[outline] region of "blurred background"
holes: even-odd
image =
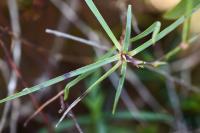
[[[5,133],[60,133],[64,132],[75,133],[158,133],[196,133],[200,132],[200,66],[200,47],[198,38],[194,39],[189,47],[183,48],[167,60],[167,65],[157,68],[140,68],[134,67],[130,63],[125,83],[115,115],[111,113],[116,90],[119,78],[119,73],[115,73],[98,86],[77,105],[56,129],[55,126],[65,109],[91,85],[95,81],[104,73],[108,70],[109,66],[99,69],[93,74],[79,83],[71,89],[67,101],[63,101],[63,96],[60,96],[41,111],[24,126],[25,121],[43,104],[48,101],[61,91],[70,80],[70,79],[47,88],[30,95],[0,105],[0,132]],[[45,30],[50,29],[66,33],[89,40],[95,41],[103,46],[110,47],[112,44],[104,31],[87,6],[84,0],[0,0],[0,7],[0,99],[12,94],[25,88],[33,86],[70,71],[94,62],[97,58],[105,52],[100,49],[92,47],[76,41],[74,41],[46,33]],[[132,5],[134,14],[132,36],[139,34],[151,25],[154,21],[161,21],[163,30],[175,20],[164,19],[163,15],[178,4],[181,0],[93,0],[115,35],[119,41],[122,34],[126,12],[128,4]],[[139,54],[134,57],[149,62],[157,60],[165,55],[181,44],[182,26],[180,27],[152,46]],[[197,11],[191,19],[190,36],[198,35],[200,28],[199,22],[200,16],[200,12]],[[151,35],[131,45],[131,49],[135,48],[151,38]]]

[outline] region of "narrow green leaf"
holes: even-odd
[[[128,6],[127,15],[126,26],[126,30],[124,42],[123,47],[123,51],[127,52],[130,44],[131,30],[132,15],[132,10],[131,5]]]
[[[168,34],[176,28],[181,24],[184,22],[185,18],[184,16],[180,18],[173,23],[162,31],[157,35],[156,41],[158,41]],[[153,42],[151,38],[150,40],[146,42],[140,46],[133,50],[129,52],[129,55],[133,56],[139,53],[150,46],[153,45]]]
[[[94,87],[105,79],[115,71],[121,64],[119,61],[116,65],[115,65],[108,71],[95,82],[79,97],[71,104],[63,114],[62,116],[56,125],[56,128],[60,123],[65,117],[71,109],[75,106],[89,93]]]
[[[87,97],[85,97],[84,103],[88,108],[91,113],[92,114],[94,114],[91,116],[96,116],[101,117],[100,116],[104,102],[105,98],[102,92],[104,91],[100,90],[101,88],[102,90],[102,86],[100,84],[98,85],[94,87],[93,86],[93,91],[90,92]],[[88,88],[102,76],[102,71],[99,69],[93,73],[88,79],[87,77],[86,83],[86,87]]]
[[[147,122],[169,122],[169,123],[174,121],[174,117],[173,117],[169,114],[163,113],[159,113],[143,111],[136,112],[120,111],[121,112],[116,112],[116,114],[114,115],[112,115],[108,112],[102,112],[103,114],[102,119],[106,120],[107,121],[119,119],[118,120],[126,121],[133,120],[137,120]],[[60,124],[58,128],[55,128],[56,133],[58,132],[59,133],[63,131],[63,130],[70,129],[74,127],[74,121],[71,119],[66,119],[61,123]],[[86,125],[95,124],[92,122],[94,122],[91,116],[87,115],[83,115],[85,116],[77,116],[77,122],[81,125]],[[41,128],[39,131],[39,133],[46,133],[49,131],[45,128]]]
[[[156,22],[152,36],[153,45],[154,44],[155,44],[157,36],[160,31],[161,25],[162,24],[158,21],[159,22]]]
[[[192,5],[191,6],[192,10],[193,9],[199,6],[200,2],[200,0],[182,0],[176,5],[178,6],[176,6],[164,14],[164,18],[167,19],[177,19],[182,16],[184,15],[188,15],[187,14],[186,12],[189,10],[187,10],[188,6]]]
[[[184,16],[181,17],[173,23],[158,34],[157,37],[156,41],[158,41],[164,37],[176,28],[183,23],[185,19],[189,18],[192,14],[193,13],[197,11],[198,9],[199,11],[200,5],[199,3],[193,10],[193,12],[187,16],[186,17]],[[152,40],[150,40],[146,42],[140,46],[133,50],[128,53],[130,56],[133,56],[139,53],[153,44]]]
[[[82,67],[73,71],[69,72],[57,77],[44,82],[38,85],[28,88],[26,88],[20,92],[16,93],[1,100],[0,99],[0,103],[1,103],[12,100],[12,99],[16,99],[17,98],[34,92],[50,86],[57,83],[67,79],[81,74],[95,69],[102,66],[115,61],[119,59],[120,58],[119,55],[117,55],[107,58],[101,60],[92,64]]]
[[[85,78],[93,72],[95,71],[90,71],[86,73],[84,73],[80,75],[76,78],[68,83],[65,87],[64,92],[64,100],[67,100],[69,93],[70,88],[77,84],[79,82],[83,79]]]
[[[165,13],[163,17],[166,19],[176,19],[182,16],[183,14],[184,16],[185,9],[187,4],[187,0],[181,0],[176,6],[167,12]]]
[[[93,0],[85,0],[86,3],[97,19],[105,31],[112,41],[117,49],[120,50],[121,48],[120,44],[113,33],[104,19],[97,8],[93,2]]]
[[[114,115],[110,115],[107,117],[111,118],[125,120],[130,120],[134,119],[144,121],[162,121],[171,122],[173,121],[173,117],[172,116],[168,114],[161,113],[149,112],[142,111],[138,112],[117,112],[116,115],[112,116]]]
[[[144,31],[138,35],[132,38],[131,38],[130,42],[132,43],[136,41],[145,37],[156,30],[156,32],[158,31],[159,33],[160,28],[159,28],[161,24],[159,23],[161,22],[157,21],[154,23]],[[153,35],[154,37],[158,34],[154,33],[154,36],[153,34],[152,37],[153,39]]]
[[[70,88],[77,84],[79,82],[83,79],[87,77],[89,75],[94,72],[93,70],[88,72],[87,72],[80,75],[76,78],[68,83],[65,88],[64,91],[64,99],[65,101],[68,97],[69,92]],[[114,47],[110,49],[107,53],[100,57],[99,58],[97,61],[99,61],[106,58],[110,57],[112,55],[116,48]]]
[[[183,25],[182,36],[182,42],[186,44],[187,45],[189,37],[190,31],[190,22],[191,18],[190,17],[186,19]],[[193,1],[191,0],[189,1],[187,1],[187,3],[185,13],[184,15],[187,16],[192,13],[193,7]]]
[[[121,75],[118,86],[117,91],[116,93],[114,102],[113,107],[112,113],[114,114],[116,109],[117,104],[119,100],[119,98],[121,94],[122,89],[124,84],[126,74],[127,64],[125,61],[122,65],[121,70],[121,74],[119,75]]]

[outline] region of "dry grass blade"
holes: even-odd
[[[98,48],[102,50],[108,50],[109,48],[105,46],[103,46],[99,44],[96,42],[88,40],[75,36],[65,33],[54,30],[48,29],[46,29],[46,33],[52,34],[59,37],[64,37],[64,38],[73,40],[78,42],[83,43],[90,46]]]

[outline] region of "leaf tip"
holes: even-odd
[[[68,99],[69,93],[69,87],[66,87],[64,90],[64,100],[66,101]]]

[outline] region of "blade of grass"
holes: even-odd
[[[168,34],[176,28],[181,24],[184,22],[185,18],[184,16],[180,18],[173,23],[162,31],[157,35],[156,41],[158,41]],[[133,50],[129,52],[129,55],[133,56],[139,53],[150,46],[154,44],[151,38],[150,40],[146,42],[140,46]]]
[[[107,64],[115,61],[119,59],[120,58],[119,55],[117,55],[107,58],[101,60],[92,64],[82,67],[73,71],[69,72],[57,77],[50,80],[44,82],[40,84],[29,88],[25,88],[25,89],[18,93],[16,93],[1,100],[0,99],[0,103],[1,103],[12,100],[25,95],[32,93],[41,89],[45,88],[62,81],[69,78],[79,75],[86,72],[90,71]]]
[[[92,0],[85,0],[86,3],[95,16],[96,18],[99,22],[105,31],[112,41],[117,49],[120,50],[121,50],[121,48],[120,44],[113,33],[104,19],[100,13],[97,8],[94,4]]]
[[[130,4],[128,7],[127,14],[126,27],[125,40],[124,38],[123,51],[126,52],[127,52],[130,44],[131,30],[131,26],[132,22],[131,24],[132,20],[132,9]]]
[[[187,11],[188,6],[192,6],[192,10],[193,9],[199,8],[198,7],[200,3],[200,0],[181,0],[175,7],[165,13],[163,17],[166,19],[177,19],[183,15],[186,15],[186,13],[188,10]]]
[[[69,92],[69,89],[75,85],[80,81],[85,78],[93,72],[95,71],[90,71],[86,73],[84,73],[82,74],[73,80],[69,82],[66,86],[64,90],[64,100],[66,100],[68,96]],[[110,57],[116,49],[115,47],[114,47],[110,49],[107,53],[100,57],[99,58],[97,61],[100,60]]]
[[[172,50],[167,53],[162,57],[161,58],[160,60],[164,61],[168,61],[169,60],[174,56],[177,54],[178,54],[178,51],[179,53],[182,49],[180,45],[177,46]],[[188,38],[188,43],[190,46],[196,41],[199,39],[200,34],[199,34],[192,36],[189,40]]]
[[[84,73],[82,74],[78,76],[78,77],[71,81],[65,86],[64,91],[64,100],[67,100],[69,93],[70,88],[74,86],[83,79],[90,75],[92,72],[95,72],[93,71],[88,71],[90,72]]]
[[[188,42],[190,30],[190,25],[191,17],[190,17],[186,19],[183,25],[182,36],[182,41],[184,44],[185,42],[187,46],[188,44],[187,45]],[[193,1],[192,0],[190,1],[186,1],[186,9],[184,15],[186,16],[192,13],[193,7]]]
[[[126,111],[119,111],[121,112],[116,112],[116,114],[115,115],[111,115],[111,114],[107,112],[103,112],[103,118],[101,119],[104,119],[108,121],[115,119],[124,120],[126,121],[131,120],[137,119],[142,120],[146,122],[169,122],[167,123],[173,122],[174,118],[169,114],[163,113],[158,113],[143,111],[137,112],[133,112],[134,116],[134,118],[131,113]],[[70,119],[66,119],[68,120],[65,120],[61,123],[60,124],[58,128],[55,128],[56,133],[57,132],[61,132],[66,129],[70,129],[73,128],[74,124],[72,120]],[[78,116],[77,118],[77,122],[81,125],[86,125],[94,124],[92,119],[89,115],[85,115],[83,116]],[[39,133],[45,133],[47,132],[46,128],[43,128],[39,130]]]
[[[117,112],[116,115],[108,115],[108,118],[112,118],[124,120],[128,120],[137,119],[145,121],[160,121],[171,122],[173,121],[173,117],[167,114],[162,113],[146,112],[142,111],[138,112],[134,112],[130,113],[131,112],[126,112],[122,111],[124,112]]]
[[[127,64],[125,61],[122,65],[121,70],[121,75],[118,86],[117,91],[116,93],[114,102],[113,107],[112,113],[114,114],[116,109],[117,104],[119,100],[120,95],[124,84],[126,74]]]
[[[133,118],[132,115],[130,112],[124,111],[119,111],[121,112],[116,112],[116,115],[109,115],[111,114],[107,112],[103,112],[103,119],[107,120],[108,121],[113,119],[126,120],[124,121],[131,120],[135,120],[133,119],[141,120],[147,122],[165,122],[169,123],[173,121],[174,119],[171,115],[164,113],[158,113],[143,111],[137,112],[133,112],[134,116]],[[73,123],[71,119],[63,121],[64,122],[59,125],[59,128],[54,129],[57,131],[61,131],[65,129],[71,128],[73,125]],[[92,123],[94,121],[90,120],[90,117],[88,116],[80,116],[77,118],[78,122],[78,123],[88,125]]]
[[[162,39],[164,37],[171,32],[185,21],[185,19],[186,19],[191,16],[194,12],[198,11],[200,7],[200,4],[199,4],[192,10],[194,11],[186,16],[187,17],[183,16],[181,17],[169,26],[160,32],[157,36],[156,41],[158,41]],[[154,41],[150,40],[146,42],[140,46],[133,50],[129,52],[129,55],[133,56],[139,53],[153,44],[153,42]]]
[[[157,36],[159,34],[161,26],[161,24],[158,20],[158,22],[156,22],[152,36],[153,45],[154,43],[155,45]]]
[[[155,31],[155,29],[158,29],[159,25],[161,25],[159,21],[158,21],[154,23],[144,31],[138,35],[132,38],[131,38],[130,42],[132,43],[138,41],[138,40],[143,38],[150,34],[151,33]],[[154,37],[156,34],[156,33],[152,33],[155,34]],[[153,39],[153,35],[152,36]]]
[[[163,17],[166,19],[177,19],[183,15],[184,15],[186,10],[185,11],[188,1],[186,0],[181,0],[175,7],[165,13]]]
[[[121,64],[119,61],[115,66],[114,66],[102,76],[88,88],[84,93],[73,102],[63,114],[62,116],[56,125],[56,127],[59,125],[62,120],[63,120],[70,110],[82,100],[94,87],[105,79],[117,69]]]

